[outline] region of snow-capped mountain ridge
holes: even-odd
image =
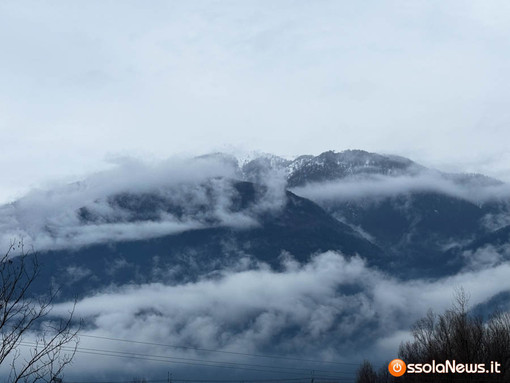
[[[62,273],[76,263],[99,274],[98,285],[110,279],[96,266],[106,267],[112,257],[126,260],[134,267],[120,276],[119,283],[137,277],[137,270],[144,266],[143,281],[150,281],[152,262],[139,254],[150,254],[170,268],[179,267],[192,270],[191,276],[214,270],[220,264],[243,256],[278,267],[278,257],[287,251],[301,262],[306,262],[311,253],[333,250],[349,256],[359,255],[370,265],[396,274],[405,265],[406,277],[423,276],[435,277],[457,272],[467,264],[458,247],[478,238],[490,238],[491,232],[507,225],[510,202],[508,188],[485,188],[487,178],[477,175],[449,174],[424,167],[406,158],[357,150],[341,152],[328,151],[317,156],[305,155],[292,160],[265,154],[243,162],[230,154],[216,153],[180,162],[176,160],[157,167],[128,164],[108,173],[98,174],[61,190],[35,193],[0,209],[0,223],[6,240],[20,233],[41,252],[63,255],[53,269]],[[210,269],[197,269],[191,266],[197,261]],[[477,200],[477,193],[484,188],[485,197]],[[484,181],[476,188],[469,186],[480,179]]]
[[[274,155],[264,154],[241,163],[241,174],[247,180],[259,180],[262,175],[266,175],[270,172],[277,172],[284,175],[289,187],[302,186],[309,183],[333,181],[355,176],[359,177],[370,176],[387,176],[391,177],[404,176],[416,176],[422,174],[431,174],[460,185],[485,186],[492,186],[501,185],[502,182],[487,176],[475,173],[448,173],[428,168],[402,156],[373,153],[361,150],[346,150],[341,152],[327,151],[316,156],[310,155],[302,155],[292,160],[285,159]]]

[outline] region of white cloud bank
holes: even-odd
[[[267,189],[266,195],[259,199],[257,209],[242,211],[233,209],[232,205],[237,193],[231,181],[239,177],[237,163],[228,157],[211,156],[194,159],[172,159],[155,164],[148,164],[133,160],[124,160],[114,169],[93,175],[80,182],[63,186],[55,186],[49,190],[35,190],[12,204],[5,205],[0,208],[0,246],[6,248],[11,239],[23,237],[26,243],[41,251],[49,249],[70,248],[96,243],[148,238],[177,233],[192,229],[214,226],[249,227],[257,224],[255,216],[258,211],[280,207],[284,197],[281,187],[276,188],[281,191],[277,194],[274,188]],[[154,197],[159,204],[152,208],[153,217],[137,218],[135,213],[111,198],[121,195]],[[93,218],[87,221],[79,214],[84,206]],[[169,206],[175,207],[174,211],[168,210]]]
[[[365,198],[370,199],[379,199],[408,193],[421,192],[437,192],[479,204],[492,200],[510,200],[510,186],[506,184],[488,183],[477,182],[476,178],[465,183],[459,183],[450,176],[434,171],[426,170],[412,176],[383,176],[377,175],[347,178],[340,180],[316,183],[312,183],[291,189],[297,194],[315,201],[323,202],[357,200]]]
[[[84,181],[63,186],[55,185],[47,190],[35,190],[13,203],[0,207],[0,246],[6,247],[10,239],[22,237],[39,251],[82,246],[90,244],[156,237],[214,225],[245,228],[257,225],[256,215],[262,212],[281,208],[285,200],[287,169],[277,166],[262,166],[253,173],[243,172],[235,158],[227,155],[217,154],[190,159],[174,158],[151,164],[127,158],[117,161],[116,168],[89,176]],[[447,174],[432,170],[423,169],[413,175],[403,176],[360,175],[333,181],[313,183],[291,189],[295,193],[320,204],[336,203],[364,199],[373,201],[407,193],[426,192],[435,192],[466,200],[479,205],[491,201],[510,201],[510,186],[479,176],[467,177]],[[236,211],[231,208],[237,193],[231,181],[254,177],[256,181],[265,184],[266,189],[257,198],[256,204],[247,209]],[[153,216],[141,219],[111,198],[118,195],[136,196],[148,195],[156,198]],[[487,215],[481,223],[490,229],[498,228],[508,222],[507,208]],[[86,221],[79,213],[84,206],[93,219]],[[172,205],[175,211],[169,210]]]
[[[288,258],[283,260],[284,271],[276,272],[263,265],[255,269],[225,270],[213,279],[202,279],[196,282],[170,286],[161,284],[132,285],[109,289],[79,301],[76,314],[86,320],[87,326],[81,334],[134,340],[233,352],[305,357],[317,360],[357,363],[367,356],[379,362],[396,355],[399,342],[408,336],[407,331],[413,322],[425,314],[430,307],[439,312],[450,306],[455,289],[461,286],[470,293],[472,306],[486,301],[498,293],[510,290],[510,265],[485,266],[442,279],[402,281],[371,269],[358,256],[348,259],[336,252],[327,252],[314,256],[308,264],[299,265]],[[103,349],[227,362],[262,363],[242,355],[222,354],[110,341],[83,337],[81,347]],[[130,375],[149,362],[133,360],[126,369],[123,359],[78,354],[72,369],[73,374],[94,374],[90,366],[107,374],[118,370]],[[151,368],[155,372],[167,371],[168,364],[154,363]],[[65,314],[70,306],[66,303],[57,305],[55,313]],[[186,366],[176,363],[172,368],[186,374]],[[278,365],[282,366],[298,364],[283,361]]]

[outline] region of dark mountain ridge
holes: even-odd
[[[382,250],[361,236],[347,225],[335,219],[313,202],[287,191],[282,209],[263,211],[255,214],[258,224],[252,227],[237,229],[209,221],[210,227],[186,231],[182,233],[147,239],[97,244],[73,250],[46,251],[40,254],[40,259],[45,265],[41,281],[52,280],[54,284],[65,287],[62,291],[72,291],[80,296],[110,284],[119,285],[127,283],[147,283],[151,282],[174,283],[192,280],[238,264],[242,260],[253,262],[264,262],[278,271],[281,267],[281,254],[289,253],[299,262],[307,262],[312,254],[332,250],[339,251],[348,256],[360,255],[374,266],[380,266],[387,260]],[[158,218],[158,209],[163,206],[167,211],[173,211],[173,206],[165,205],[163,197],[154,194],[130,195],[123,194],[107,198],[110,204],[119,205],[130,212],[126,216],[133,220]],[[257,189],[265,187],[246,182],[234,182],[233,209],[239,211],[248,210],[261,197]],[[83,207],[78,213],[85,224],[92,224],[102,219]]]
[[[69,237],[69,246],[39,250],[41,261],[46,264],[44,279],[80,295],[113,284],[158,282],[171,283],[196,279],[242,263],[247,267],[262,261],[276,270],[282,269],[282,255],[291,254],[299,263],[307,262],[313,254],[333,250],[349,256],[360,255],[369,266],[403,279],[440,277],[455,274],[469,263],[464,252],[491,244],[501,247],[508,243],[507,228],[501,229],[487,224],[488,217],[507,217],[509,199],[498,197],[478,200],[465,197],[474,190],[481,195],[491,188],[502,186],[501,182],[481,175],[444,173],[426,168],[406,158],[372,153],[359,150],[351,150],[338,153],[331,151],[315,156],[301,156],[292,161],[273,156],[260,156],[240,166],[235,158],[219,154],[200,158],[219,160],[236,169],[233,178],[211,176],[201,183],[179,183],[170,187],[162,186],[142,191],[119,190],[83,204],[62,217],[72,217],[73,229],[68,231],[57,219],[49,220],[41,229],[47,237],[65,242]],[[424,174],[432,180],[439,180],[464,192],[457,194],[441,190],[398,187],[384,193],[378,193],[378,182],[406,177],[409,184]],[[325,200],[313,193],[300,197],[301,186],[321,191],[322,183],[336,182],[340,187],[356,185],[357,180],[371,181],[372,195],[333,195]],[[106,234],[94,242],[90,240],[103,228],[116,232],[126,230],[132,234],[110,237]],[[177,229],[150,232],[152,226],[141,228],[146,224],[175,225]],[[87,242],[72,242],[73,238],[82,232]],[[142,230],[149,231],[142,236],[137,234]]]
[[[427,168],[407,158],[395,155],[385,155],[359,150],[346,150],[341,152],[327,151],[316,156],[310,155],[302,155],[293,160],[289,160],[273,155],[263,155],[244,163],[241,167],[243,176],[249,179],[256,178],[260,174],[267,174],[267,170],[282,170],[286,176],[287,186],[292,188],[312,183],[338,180],[354,176],[366,176],[375,175],[396,177],[401,176],[415,176],[425,172],[431,172],[445,179],[461,185],[490,186],[502,185],[502,181],[477,173],[447,173]]]

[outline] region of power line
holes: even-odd
[[[178,360],[196,362],[205,362],[215,364],[226,364],[236,366],[243,366],[263,368],[279,369],[300,371],[308,373],[312,370],[306,368],[286,367],[277,367],[269,365],[264,365],[249,363],[229,362],[223,361],[219,361],[203,359],[187,358],[170,356],[164,355],[157,355],[142,353],[135,353],[123,351],[99,349],[94,348],[78,347],[82,350],[89,351],[97,351],[117,353],[129,355],[149,357],[169,359],[170,360]],[[313,371],[320,372],[335,374],[351,374],[351,372],[328,370],[313,369]]]
[[[198,360],[206,363],[195,363],[179,361],[174,361],[175,358],[171,357],[155,355],[149,355],[110,350],[106,350],[89,348],[77,348],[76,352],[86,354],[108,356],[122,358],[146,360],[160,362],[209,367],[246,370],[269,373],[291,374],[305,376],[303,373],[288,371],[281,371],[277,369],[292,369],[288,367],[278,367],[266,366],[272,370],[242,367],[243,364],[232,366],[233,365],[221,365],[217,363],[233,364],[228,362],[216,362],[198,359]],[[212,380],[172,379],[172,382],[192,383],[221,382],[237,382],[241,381],[246,383],[265,382],[305,381],[308,382],[312,377],[308,374],[306,377],[300,378],[270,379],[246,380],[242,379],[228,380]],[[354,377],[349,377],[329,376],[320,374],[316,375],[314,373],[313,377],[317,383],[321,383],[321,380],[330,379],[337,382],[346,383],[354,382]],[[75,382],[78,383],[132,383],[132,380],[121,382]],[[20,342],[21,346],[35,347],[36,343]],[[434,379],[439,380],[445,380],[450,378],[447,376],[438,376],[435,374]],[[75,351],[74,347],[62,346],[63,350]],[[466,378],[465,379],[456,377],[456,380],[469,382],[473,380]],[[147,381],[147,383],[163,383],[167,381]],[[302,369],[293,368],[297,371]],[[217,364],[205,364],[207,363],[215,363]],[[184,358],[176,358],[181,359],[187,360]]]
[[[311,373],[287,371],[282,371],[282,369],[293,369],[288,367],[277,367],[267,366],[267,369],[259,368],[243,367],[246,366],[252,366],[248,364],[234,364],[230,362],[220,362],[196,359],[192,359],[192,362],[181,361],[187,358],[177,358],[165,356],[140,354],[120,351],[85,348],[78,347],[75,352],[87,354],[126,358],[144,360],[169,363],[197,366],[222,368],[231,369],[237,369],[269,373],[288,374],[305,376],[309,377]],[[335,376],[323,374],[317,374],[315,378],[343,380],[352,378]],[[20,345],[27,347],[34,347],[35,343],[21,342]],[[70,351],[74,351],[74,347],[62,346],[62,349]],[[176,359],[182,360],[180,361],[174,359]],[[252,365],[256,367],[258,365]]]
[[[139,354],[120,351],[86,348],[78,349],[75,351],[79,353],[116,357],[121,358],[136,359],[196,366],[212,367],[232,369],[237,369],[269,373],[275,373],[299,375],[303,376],[306,374],[297,372],[285,371],[279,371],[279,367],[266,366],[274,369],[272,370],[241,367],[243,365],[251,366],[248,364],[239,364],[241,366],[223,365],[217,363],[234,364],[230,362],[216,362],[198,359],[190,359],[201,361],[206,363],[195,363],[171,360],[174,359],[182,359],[186,360],[186,358],[176,358],[165,356]],[[350,383],[354,382],[353,377],[346,377],[330,376],[318,374],[313,376],[307,375],[307,377],[299,378],[267,379],[261,379],[255,380],[251,379],[219,380],[186,380],[172,379],[172,382],[193,383],[216,383],[243,382],[247,383],[266,382],[304,381],[308,382],[312,377],[316,383],[325,383],[324,379],[330,379],[337,382],[346,383]],[[129,381],[115,382],[73,382],[76,383],[133,383],[133,380]],[[440,376],[434,374],[434,380],[446,380],[451,378],[448,376]],[[19,345],[23,346],[34,347],[36,343],[20,342]],[[471,382],[471,378],[455,378],[460,381]],[[74,351],[74,347],[62,346],[63,350]],[[159,381],[147,381],[147,383],[163,383],[168,381],[161,380]],[[215,363],[217,364],[205,364],[207,363]],[[292,369],[286,367],[280,368]]]
[[[125,339],[92,335],[83,335],[81,334],[78,336],[83,337],[101,339],[120,342],[158,346],[185,349],[189,349],[198,351],[211,352],[222,353],[226,354],[247,356],[263,358],[288,360],[315,363],[359,366],[361,363],[338,362],[317,360],[293,357],[287,357],[279,355],[273,355],[267,354],[267,355],[247,353],[228,351],[213,349],[208,349],[192,347],[150,342],[140,341]]]

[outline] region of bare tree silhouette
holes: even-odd
[[[50,292],[45,295],[35,296],[31,288],[39,275],[40,267],[36,254],[32,251],[27,252],[22,241],[12,242],[4,256],[0,260],[0,366],[4,374],[9,375],[3,381],[11,383],[41,381],[46,382],[57,381],[65,366],[71,362],[75,354],[78,342],[77,337],[79,326],[73,326],[74,306],[65,319],[51,317],[51,311],[57,292]]]
[[[442,314],[435,314],[430,309],[425,317],[418,320],[412,328],[413,340],[401,343],[399,350],[399,358],[403,360],[408,364],[423,364],[442,363],[454,361],[458,364],[484,364],[488,368],[492,362],[500,363],[500,373],[457,373],[413,374],[407,373],[395,379],[382,369],[374,376],[372,366],[366,360],[359,369],[357,382],[378,383],[401,382],[405,383],[454,382],[510,382],[510,312],[494,312],[485,323],[482,318],[471,314],[468,307],[469,297],[464,290],[460,289],[456,294],[451,308],[447,310]]]

